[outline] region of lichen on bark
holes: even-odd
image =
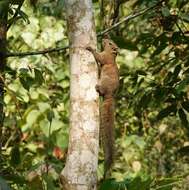
[[[61,174],[61,178],[65,189],[73,190],[92,190],[96,190],[97,176],[98,155],[99,143],[99,122],[98,95],[95,90],[95,86],[97,82],[97,68],[93,57],[85,48],[89,45],[96,47],[96,36],[92,11],[92,0],[70,0],[65,2],[67,17],[68,29],[68,33],[70,45],[70,130],[68,152],[66,164]]]

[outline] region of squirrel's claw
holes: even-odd
[[[89,46],[85,48],[87,49],[86,50],[90,51],[91,53],[93,50],[93,48]]]

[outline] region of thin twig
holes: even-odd
[[[119,22],[118,22],[109,28],[103,31],[98,33],[97,35],[98,37],[104,35],[106,33],[107,33],[112,30],[116,28],[123,23],[130,21],[130,20],[142,15],[143,15],[150,10],[155,8],[156,7],[161,3],[165,0],[163,0],[159,2],[153,6],[150,7],[136,13],[133,13],[127,16]]]
[[[145,9],[136,13],[133,13],[127,16],[119,22],[116,23],[112,26],[111,27],[104,30],[98,33],[97,32],[97,37],[100,37],[107,33],[116,28],[120,25],[126,22],[130,21],[130,20],[142,15],[143,15],[150,10],[155,8],[156,7],[165,0],[162,0],[156,4],[155,5]],[[16,53],[12,52],[7,52],[5,56],[6,57],[21,57],[33,55],[39,55],[49,53],[61,51],[63,51],[69,48],[68,44],[67,46],[63,47],[57,48],[48,49],[39,51],[25,52],[17,52],[19,53],[15,52]]]
[[[177,181],[175,182],[174,182],[163,185],[156,187],[155,190],[163,189],[164,188],[169,187],[173,187],[173,185],[178,185],[182,182],[181,181]]]
[[[188,40],[181,28],[177,22],[175,22],[176,25],[179,30],[186,41],[187,43],[188,41]]]
[[[17,52],[19,53],[10,52],[6,53],[5,57],[22,57],[32,55],[39,55],[49,53],[61,51],[63,51],[69,48],[69,46],[64,46],[66,47],[55,48],[38,51],[26,52]]]

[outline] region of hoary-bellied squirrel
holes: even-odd
[[[105,157],[105,177],[111,166],[113,162],[114,150],[114,116],[115,112],[114,107],[114,97],[115,93],[118,88],[119,84],[119,73],[118,68],[116,64],[116,58],[118,50],[117,46],[114,42],[109,39],[103,39],[103,51],[99,53],[94,50],[93,48],[89,47],[85,48],[92,53],[96,60],[100,69],[99,79],[98,83],[95,88],[99,95],[103,97],[103,101],[100,110],[100,134],[103,146],[104,155]]]

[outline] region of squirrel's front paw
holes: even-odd
[[[95,86],[96,91],[99,92],[99,88],[100,88],[98,84]]]
[[[100,94],[101,94],[100,89],[100,85],[97,84],[95,87],[96,91]]]
[[[90,51],[91,53],[93,50],[93,48],[89,46],[85,48],[87,49],[86,50]]]

